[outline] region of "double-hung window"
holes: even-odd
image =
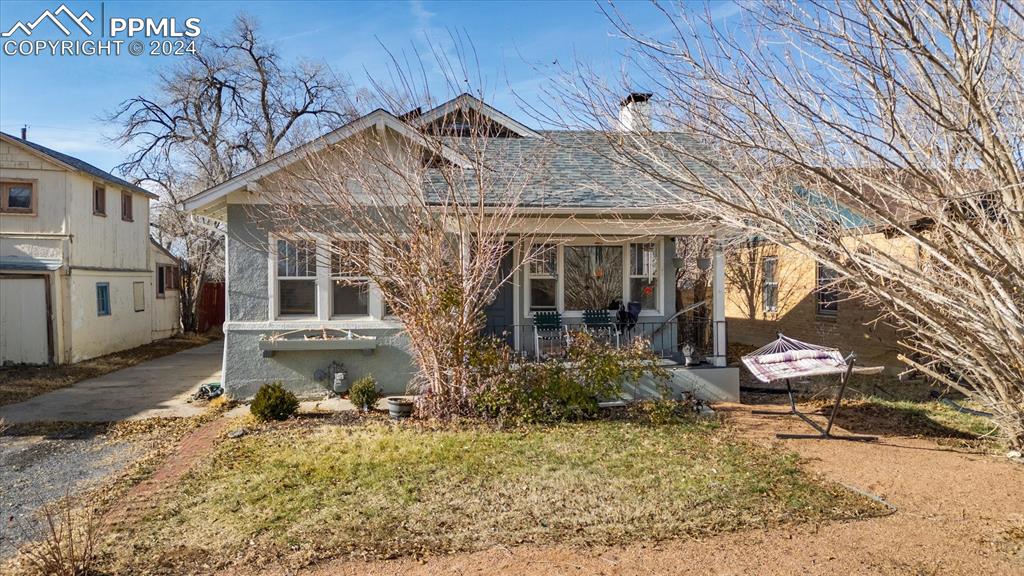
[[[835,284],[838,278],[837,272],[833,269],[818,262],[817,269],[816,307],[818,315],[831,316],[835,316],[838,311],[838,305],[840,296]]]
[[[544,244],[533,247],[534,252],[528,268],[529,284],[529,307],[531,311],[557,310],[558,269],[557,262],[558,249],[556,245]]]
[[[313,241],[277,239],[276,244],[276,279],[278,316],[317,316],[316,246]]]
[[[368,243],[363,241],[335,241],[331,253],[331,288],[332,316],[365,316],[369,314],[369,298],[370,290],[369,279],[363,266],[368,263]]]
[[[640,302],[642,310],[658,310],[658,280],[657,276],[658,268],[657,243],[631,243],[630,248],[630,270],[629,281],[630,301]]]
[[[763,257],[762,264],[762,278],[763,282],[762,289],[763,308],[764,312],[776,312],[778,309],[778,287],[777,272],[778,258],[774,256]]]

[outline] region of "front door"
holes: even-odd
[[[510,346],[514,346],[514,286],[510,277],[498,289],[494,299],[485,310],[486,325],[484,333],[503,337]],[[508,277],[513,267],[513,258],[511,251],[502,259],[495,279]]]

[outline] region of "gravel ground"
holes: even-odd
[[[102,427],[90,426],[80,426],[45,435],[0,435],[0,559],[10,556],[27,537],[26,529],[33,512],[44,504],[58,499],[69,493],[74,494],[95,485],[111,474],[118,472],[131,463],[141,450],[141,446],[131,441],[110,442],[102,432]]]

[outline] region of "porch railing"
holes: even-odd
[[[570,339],[575,332],[585,330],[612,345],[625,346],[638,338],[644,338],[651,349],[661,357],[683,364],[689,351],[692,364],[714,364],[715,356],[714,347],[715,323],[702,314],[690,314],[669,320],[641,321],[631,324],[617,324],[610,328],[588,328],[577,318],[564,319]],[[540,339],[540,355],[535,349],[535,334],[533,323],[510,325],[487,324],[483,334],[503,339],[526,359],[531,359],[557,356],[564,352],[566,338]],[[720,323],[719,330],[724,330],[724,321]]]

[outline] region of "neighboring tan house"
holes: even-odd
[[[330,375],[343,363],[349,381],[371,373],[386,393],[404,393],[413,369],[402,339],[402,323],[387,314],[379,291],[372,283],[359,290],[340,290],[328,258],[314,258],[315,253],[327,254],[329,247],[300,245],[276,233],[274,223],[258,203],[278,186],[274,175],[300,163],[308,151],[318,151],[368,130],[414,143],[420,131],[470,120],[492,123],[489,138],[501,138],[501,144],[487,147],[492,153],[545,157],[541,174],[523,195],[517,228],[509,234],[546,238],[547,256],[525,267],[512,266],[522,255],[516,252],[502,265],[517,271],[486,311],[488,331],[508,334],[509,343],[530,358],[533,354],[533,312],[558,310],[567,323],[580,325],[584,309],[603,308],[610,302],[633,303],[640,315],[628,335],[652,336],[652,347],[665,358],[681,361],[686,337],[675,303],[675,240],[683,236],[716,234],[716,230],[679,209],[658,187],[645,185],[643,176],[624,169],[609,156],[615,152],[601,132],[536,131],[467,94],[420,114],[399,116],[380,109],[309,143],[186,200],[184,209],[226,225],[226,311],[223,380],[228,394],[239,399],[251,398],[262,384],[278,381],[303,396],[323,395],[332,387]],[[726,366],[724,252],[715,250],[709,302],[700,323],[703,366],[671,366],[673,382],[707,397],[738,400],[738,368]],[[646,112],[648,95],[632,94],[623,101],[623,117],[637,118]],[[361,338],[356,341],[305,339],[326,329],[350,330]],[[602,283],[601,299],[587,297],[579,284],[589,277]],[[460,162],[460,133],[452,133],[445,161]],[[697,141],[682,134],[666,134],[685,146],[701,146]]]
[[[90,164],[22,138],[0,132],[0,364],[24,364],[71,363],[145,344],[179,331],[178,286],[178,262],[171,254],[151,241],[149,234],[149,201],[157,196]]]
[[[880,311],[858,299],[848,297],[831,284],[837,276],[831,269],[787,246],[749,240],[728,252],[726,270],[726,315],[731,342],[756,348],[774,340],[779,332],[799,340],[836,347],[845,353],[854,352],[860,365],[885,366],[889,373],[900,372],[907,367],[897,358],[900,351],[897,330],[879,319]],[[873,232],[869,230],[861,241],[881,247],[905,261],[918,265],[918,253],[903,239],[891,237],[882,231]]]

